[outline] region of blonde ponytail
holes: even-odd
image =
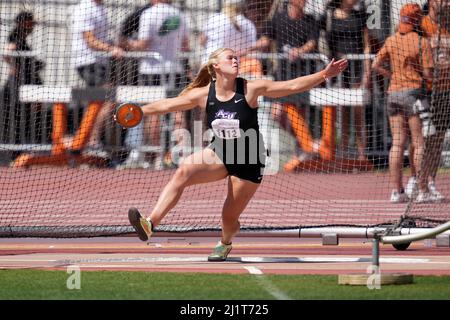
[[[206,63],[205,66],[204,64],[195,78],[181,93],[181,95],[182,95],[195,88],[198,88],[206,86],[211,82],[212,78],[212,77],[208,69],[208,65]]]
[[[202,66],[199,72],[193,81],[182,91],[180,95],[182,95],[195,88],[199,88],[204,87],[210,84],[210,83],[216,76],[213,65],[218,62],[218,56],[225,51],[229,50],[233,51],[232,49],[226,48],[220,48],[211,53],[207,62],[207,63]]]

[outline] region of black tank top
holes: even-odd
[[[265,152],[264,143],[259,130],[258,119],[258,112],[257,108],[251,108],[247,102],[245,96],[245,80],[242,78],[236,78],[236,93],[229,101],[222,102],[217,99],[216,94],[215,82],[211,82],[207,100],[206,111],[208,127],[213,130],[214,134],[211,145],[215,151],[225,164],[255,164],[256,155],[258,158],[257,164],[264,162]],[[245,161],[242,159],[245,154]]]

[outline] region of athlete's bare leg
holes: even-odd
[[[156,204],[149,218],[152,222],[154,228],[157,226],[168,212],[177,204],[185,188],[192,185],[217,181],[226,178],[228,173],[224,165],[213,150],[207,148],[186,157],[169,182],[165,187],[160,195]]]
[[[222,216],[222,243],[227,244],[231,243],[234,236],[240,229],[239,218],[242,213],[260,185],[247,180],[244,180],[234,176],[230,176],[228,184],[228,193],[223,207]]]

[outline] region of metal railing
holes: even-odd
[[[368,89],[363,88],[362,93],[367,96],[361,99],[359,91],[346,91],[353,95],[341,97],[343,101],[338,101],[336,108],[338,109],[337,122],[338,149],[340,148],[339,139],[342,132],[343,121],[342,116],[344,106],[357,106],[356,101],[362,100],[367,101],[360,106],[364,107],[365,124],[367,135],[367,144],[366,155],[375,158],[384,158],[388,156],[391,140],[387,116],[385,110],[385,103],[388,84],[387,80],[381,80],[373,71],[371,74],[372,86]],[[251,56],[265,62],[266,65],[272,66],[271,74],[276,79],[282,80],[289,79],[295,76],[304,75],[319,71],[325,67],[331,60],[325,55],[320,53],[308,54],[303,54],[295,63],[286,63],[288,60],[288,53],[253,53]],[[311,99],[311,96],[307,93],[276,100],[281,101],[292,102],[304,108],[305,114],[305,118],[309,120],[314,137],[320,136],[321,126],[321,113],[315,102],[318,99]],[[364,60],[368,59],[372,60],[376,56],[373,54],[350,54],[343,57],[349,60],[349,77],[356,80],[364,71]],[[346,87],[345,82],[349,80],[344,78],[342,73],[334,79],[323,86],[328,89],[333,90]],[[354,123],[354,108],[350,108],[350,127],[351,131],[350,144],[355,146],[355,135],[353,123]],[[295,73],[296,66],[301,71],[300,74]],[[287,78],[286,75],[292,75]]]

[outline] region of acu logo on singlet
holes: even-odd
[[[218,119],[234,119],[237,113],[238,112],[233,112],[225,111],[222,109],[217,112],[216,111],[215,118]]]

